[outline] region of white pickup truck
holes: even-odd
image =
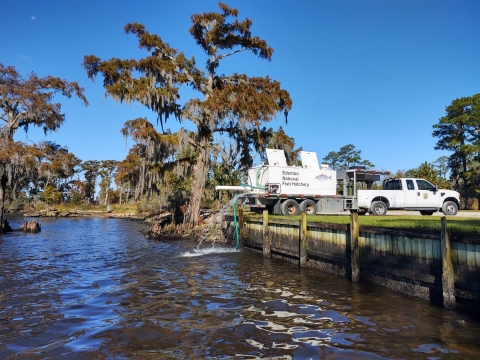
[[[385,215],[388,209],[401,209],[413,211],[419,211],[423,215],[431,215],[435,212],[440,210],[446,215],[456,215],[461,205],[458,191],[439,189],[424,179],[412,178],[400,178],[398,179],[388,179],[383,182],[383,190],[357,190],[358,202],[358,210],[362,213],[369,213],[373,215]]]

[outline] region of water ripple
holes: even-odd
[[[250,359],[297,359],[350,358],[354,359],[417,358],[480,358],[480,346],[477,341],[480,325],[476,319],[459,312],[444,310],[371,284],[354,283],[309,269],[299,269],[296,265],[274,259],[264,259],[260,254],[217,245],[199,248],[188,241],[159,242],[145,239],[138,230],[145,226],[139,223],[110,219],[46,219],[42,224],[42,232],[36,235],[17,233],[1,235],[0,247],[0,358],[11,359],[83,358]]]

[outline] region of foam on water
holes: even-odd
[[[181,255],[181,257],[194,257],[208,255],[212,254],[233,253],[239,252],[241,251],[234,248],[212,247],[208,247],[210,248],[194,249],[193,248],[193,252],[186,252]]]

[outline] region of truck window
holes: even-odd
[[[432,184],[425,180],[416,180],[418,189],[421,190],[431,190],[435,189],[435,185],[434,187]]]
[[[413,180],[406,180],[407,188],[409,190],[415,190],[415,189],[414,185]]]
[[[392,185],[394,185],[393,189],[396,190],[402,190],[402,187],[401,180],[397,179],[395,181],[394,179],[394,184]]]

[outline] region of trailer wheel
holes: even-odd
[[[286,201],[281,204],[282,214],[286,216],[291,216],[298,215],[300,212],[299,206],[297,202],[293,199],[287,199]]]
[[[423,215],[433,215],[434,211],[420,210],[420,214]]]
[[[370,210],[371,214],[377,216],[386,215],[387,211],[387,205],[382,201],[374,201],[371,205]]]
[[[444,214],[445,215],[456,215],[458,211],[458,207],[456,203],[452,201],[445,201],[442,207],[442,211]]]
[[[305,211],[307,215],[315,215],[316,213],[316,205],[314,201],[309,199],[305,199],[307,200],[302,201],[299,206],[300,206],[300,211]]]

